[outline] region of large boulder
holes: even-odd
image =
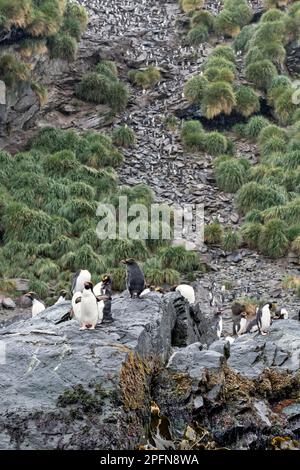
[[[300,323],[294,320],[279,320],[272,325],[269,336],[253,335],[248,334],[239,338],[231,345],[225,339],[211,343],[209,347],[199,342],[176,351],[171,357],[165,369],[161,372],[154,394],[154,398],[161,410],[162,414],[167,416],[171,422],[173,435],[183,448],[197,448],[197,442],[201,443],[200,448],[263,449],[276,447],[282,436],[286,438],[285,444],[297,447],[300,440],[300,409],[299,405],[300,391]]]
[[[299,369],[300,347],[300,323],[294,320],[280,320],[274,322],[271,327],[269,335],[263,336],[257,334],[240,336],[232,345],[228,364],[235,372],[252,379],[260,376],[265,369],[269,368],[283,372],[290,372],[294,374],[298,373]]]
[[[170,294],[162,298],[161,294],[151,293],[143,299],[129,299],[127,295],[119,296],[113,300],[112,311],[115,322],[111,324],[103,324],[93,331],[80,331],[78,323],[74,320],[54,325],[70,308],[70,304],[66,303],[45,310],[38,318],[23,320],[8,326],[0,331],[1,350],[6,352],[5,361],[0,361],[0,449],[133,449],[138,443],[150,416],[150,388],[152,377],[160,366],[168,359],[171,350],[172,334],[178,315],[176,303],[180,297],[178,293]],[[186,301],[181,304],[189,317],[189,307]]]

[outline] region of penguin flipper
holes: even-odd
[[[96,296],[96,298],[97,302],[110,300],[110,297],[106,295],[100,295]]]
[[[73,294],[76,287],[77,279],[79,275],[81,270],[78,270],[74,275],[72,279],[72,282],[71,289],[72,292]]]
[[[55,321],[55,325],[57,325],[67,321],[71,320],[73,316],[73,312],[71,309],[70,311],[63,315],[61,319],[56,322]]]

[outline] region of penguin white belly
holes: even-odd
[[[269,308],[270,307],[266,308],[264,307],[262,310],[261,319],[261,323],[260,327],[262,332],[266,333],[268,330],[270,326],[271,322],[271,314]]]
[[[82,295],[81,304],[81,326],[84,328],[90,328],[94,329],[97,324],[99,316],[97,301],[93,293],[89,293],[85,294],[85,291]]]
[[[193,287],[188,285],[180,285],[176,287],[176,291],[180,292],[180,293],[183,297],[187,299],[190,304],[194,304],[195,302],[195,293]]]
[[[100,282],[93,287],[93,291],[95,295],[96,296],[98,296],[102,295],[102,289],[103,285],[102,281]]]
[[[247,324],[247,320],[246,318],[242,318],[240,319],[239,328],[237,332],[237,335],[240,336],[246,332]]]
[[[45,310],[45,305],[41,302],[35,299],[33,300],[32,309],[32,318],[33,318],[37,316],[42,312]]]
[[[223,320],[221,317],[220,319],[217,326],[217,334],[219,340],[221,337],[223,326]]]
[[[235,340],[234,338],[230,336],[226,336],[225,339],[225,341],[227,341],[231,344],[233,344]]]
[[[103,319],[103,313],[104,305],[104,301],[102,300],[97,303],[98,311],[98,324],[102,323]]]
[[[282,308],[281,311],[281,315],[283,319],[287,319],[289,318],[289,314],[287,310],[284,308]]]
[[[60,305],[60,304],[65,302],[66,301],[64,297],[60,296],[58,300],[53,304],[56,305]]]
[[[76,304],[76,300],[80,298],[83,295],[79,292],[77,292],[73,295],[72,300],[72,307],[74,314],[75,319],[79,322],[81,321],[81,302],[77,302]]]

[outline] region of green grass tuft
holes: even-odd
[[[192,28],[189,32],[187,36],[187,40],[190,46],[197,46],[207,41],[209,34],[208,28],[205,24],[201,24]]]
[[[236,159],[231,158],[225,160],[217,165],[215,170],[216,180],[217,184],[221,190],[230,193],[234,193],[240,189],[247,181],[247,173],[243,165],[240,161]]]
[[[214,131],[206,134],[204,140],[204,150],[211,155],[216,156],[226,153],[227,149],[227,140],[225,136],[220,133],[216,131]]]
[[[250,64],[246,67],[245,72],[247,80],[253,83],[257,88],[265,90],[269,87],[272,81],[277,75],[277,70],[273,63],[270,60],[264,59]]]
[[[206,243],[211,244],[218,245],[222,243],[224,232],[222,227],[219,221],[218,220],[214,220],[209,224],[205,226],[204,231],[204,239]]]
[[[130,148],[134,146],[135,142],[135,135],[132,129],[126,125],[124,126],[120,126],[116,129],[114,130],[112,138],[114,145],[115,145],[126,148]]]
[[[274,259],[279,258],[285,255],[289,247],[289,241],[286,235],[285,224],[281,220],[275,219],[268,222],[262,229],[259,240],[259,248],[262,253],[267,256]]]

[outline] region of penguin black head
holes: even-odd
[[[121,263],[127,265],[131,265],[136,264],[135,260],[132,258],[127,258],[129,259],[121,260]]]
[[[84,288],[87,290],[89,290],[93,291],[93,283],[91,282],[85,282],[84,284]]]
[[[246,312],[242,312],[241,314],[241,318],[247,318],[247,313]]]
[[[155,289],[155,293],[156,292],[163,294],[164,294],[164,290],[160,287],[156,287]]]
[[[67,291],[63,289],[63,290],[60,291],[60,296],[64,298],[67,296],[68,292]]]
[[[112,281],[110,276],[108,275],[104,275],[101,280],[103,284],[110,284]]]
[[[175,292],[177,287],[179,286],[177,285],[173,285],[170,289],[171,292]]]
[[[224,311],[220,308],[219,308],[215,311],[214,315],[217,316],[222,316],[223,312]]]
[[[35,299],[37,299],[37,294],[34,292],[31,291],[27,293],[26,292],[25,297],[27,297],[32,301]]]

